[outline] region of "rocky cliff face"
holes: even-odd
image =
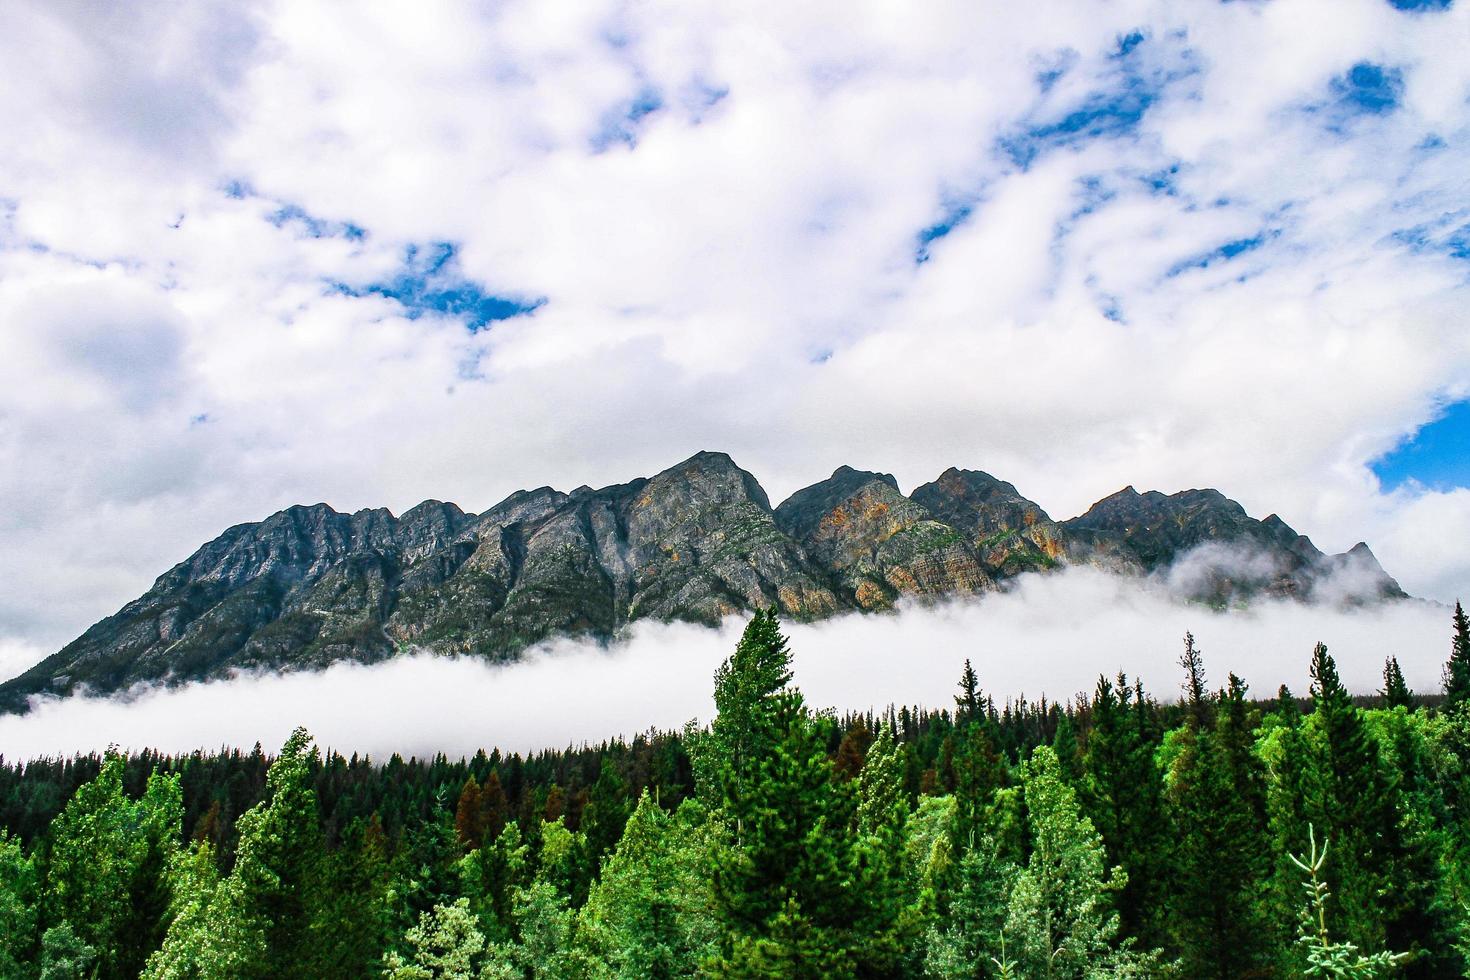
[[[190,680],[242,669],[314,669],[340,660],[375,661],[411,648],[504,659],[555,635],[610,639],[639,618],[714,624],[728,615],[772,604],[797,620],[996,590],[1019,574],[1084,563],[1120,573],[1158,575],[1185,596],[1220,603],[1263,592],[1336,601],[1397,598],[1404,595],[1363,544],[1344,555],[1327,556],[1273,515],[1259,522],[1215,490],[1191,490],[1169,496],[1127,488],[1060,524],[1011,485],[982,472],[950,469],[905,497],[892,476],[841,467],[826,480],[799,491],[774,510],[757,480],[722,453],[701,453],[650,478],[600,489],[519,491],[479,516],[450,504],[428,500],[397,517],[382,508],[344,515],[323,504],[291,507],[260,522],[232,527],[159,578],[147,592],[20,677],[0,686],[0,709],[20,710],[32,694],[119,690],[139,682]]]

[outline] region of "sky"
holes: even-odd
[[[1125,485],[1169,491],[1216,486],[1260,518],[1274,512],[1330,552],[1364,540],[1411,594],[1449,602],[1470,589],[1470,3],[1345,0],[984,4],[809,3],[115,4],[15,0],[0,12],[0,442],[0,665],[33,663],[146,589],[156,576],[223,529],[299,502],[403,510],[429,497],[481,511],[519,487],[603,485],[653,473],[702,449],[727,451],[778,499],[845,464],[894,473],[906,491],[953,465],[996,473],[1061,519]]]

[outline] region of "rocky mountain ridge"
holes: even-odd
[[[1326,556],[1274,515],[1259,521],[1214,489],[1169,494],[1123,489],[1072,520],[1057,522],[1010,484],[978,471],[950,469],[906,497],[892,476],[844,467],[773,508],[757,480],[723,453],[702,452],[652,477],[598,489],[518,491],[482,514],[469,514],[452,504],[429,500],[396,517],[384,508],[341,514],[325,504],[292,506],[261,521],[230,528],[158,578],[148,591],[24,674],[0,686],[0,710],[23,710],[32,695],[119,691],[138,683],[197,680],[241,669],[312,669],[345,659],[371,663],[413,648],[503,660],[555,635],[609,639],[640,618],[713,624],[732,614],[772,604],[793,620],[813,620],[845,611],[887,609],[903,598],[928,601],[995,591],[1019,575],[1081,564],[1121,574],[1162,576],[1180,594],[1219,605],[1259,594],[1371,602],[1405,595],[1362,543],[1344,555]]]

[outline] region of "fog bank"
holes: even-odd
[[[127,697],[46,699],[25,716],[0,716],[0,751],[9,760],[104,749],[108,744],[175,752],[231,746],[277,748],[295,725],[306,725],[324,747],[374,755],[471,754],[482,747],[525,752],[669,727],[712,716],[712,673],[737,641],[744,620],[731,619],[717,630],[688,625],[639,624],[612,647],[563,639],[538,648],[518,663],[494,667],[480,660],[417,654],[374,665],[340,664],[315,674],[247,675],[175,688],[134,689]],[[1160,701],[1178,697],[1181,638],[1190,629],[1203,649],[1210,685],[1219,687],[1232,670],[1248,681],[1255,696],[1270,697],[1282,682],[1304,695],[1312,644],[1327,642],[1350,689],[1362,694],[1379,688],[1384,656],[1397,656],[1412,689],[1435,692],[1449,647],[1449,613],[1442,605],[1413,601],[1360,609],[1273,600],[1223,614],[1180,602],[1157,584],[1076,568],[1055,575],[1022,577],[1010,592],[930,607],[908,606],[891,615],[857,614],[787,628],[795,658],[795,679],[813,706],[846,709],[880,708],[890,703],[949,706],[964,659],[972,659],[983,686],[999,703],[1023,695],[1065,700],[1092,687],[1099,673],[1136,675]]]

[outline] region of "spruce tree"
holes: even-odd
[[[790,654],[773,610],[754,615],[733,655],[716,672],[716,716],[707,737],[696,742],[694,765],[710,787],[730,835],[729,843],[712,851],[712,881],[724,939],[720,957],[711,965],[714,972],[730,975],[846,974],[854,970],[858,944],[851,933],[863,910],[854,884],[857,872],[851,835],[845,832],[856,817],[852,785],[837,783],[826,749],[825,725],[811,716],[798,689],[789,688]]]
[[[1247,720],[1244,683],[1231,673],[1228,690],[1221,695],[1214,729],[1199,727],[1203,712],[1190,712],[1185,726],[1169,734],[1173,757],[1168,780],[1169,813],[1176,838],[1174,886],[1167,897],[1171,931],[1185,976],[1229,978],[1262,974],[1270,965],[1274,923],[1264,913],[1261,890],[1269,869],[1263,780]]]
[[[1171,833],[1164,818],[1162,775],[1154,761],[1156,746],[1150,715],[1151,707],[1140,690],[1129,686],[1126,678],[1119,676],[1116,687],[1105,677],[1099,677],[1091,709],[1091,724],[1078,794],[1085,812],[1101,835],[1109,866],[1121,866],[1126,872],[1126,881],[1117,902],[1125,934],[1136,938],[1148,948],[1163,944],[1163,897],[1168,889],[1168,857]]]
[[[1451,653],[1444,669],[1443,682],[1445,699],[1442,710],[1446,711],[1470,699],[1470,622],[1458,600],[1452,619],[1453,631]]]
[[[970,660],[966,658],[960,681],[958,685],[960,692],[955,698],[956,708],[956,726],[961,727],[974,722],[981,716],[982,707],[978,679]]]
[[[1414,705],[1413,692],[1408,688],[1396,657],[1391,656],[1386,659],[1384,669],[1384,688],[1379,692],[1384,699],[1387,708],[1403,707],[1412,711]]]
[[[857,951],[860,969],[867,975],[889,976],[897,971],[920,928],[916,884],[905,865],[904,856],[909,807],[903,788],[904,769],[903,750],[895,740],[892,729],[884,724],[870,747],[858,780],[857,837],[854,850],[858,869],[857,886],[860,891],[860,919],[856,933],[862,947]]]

